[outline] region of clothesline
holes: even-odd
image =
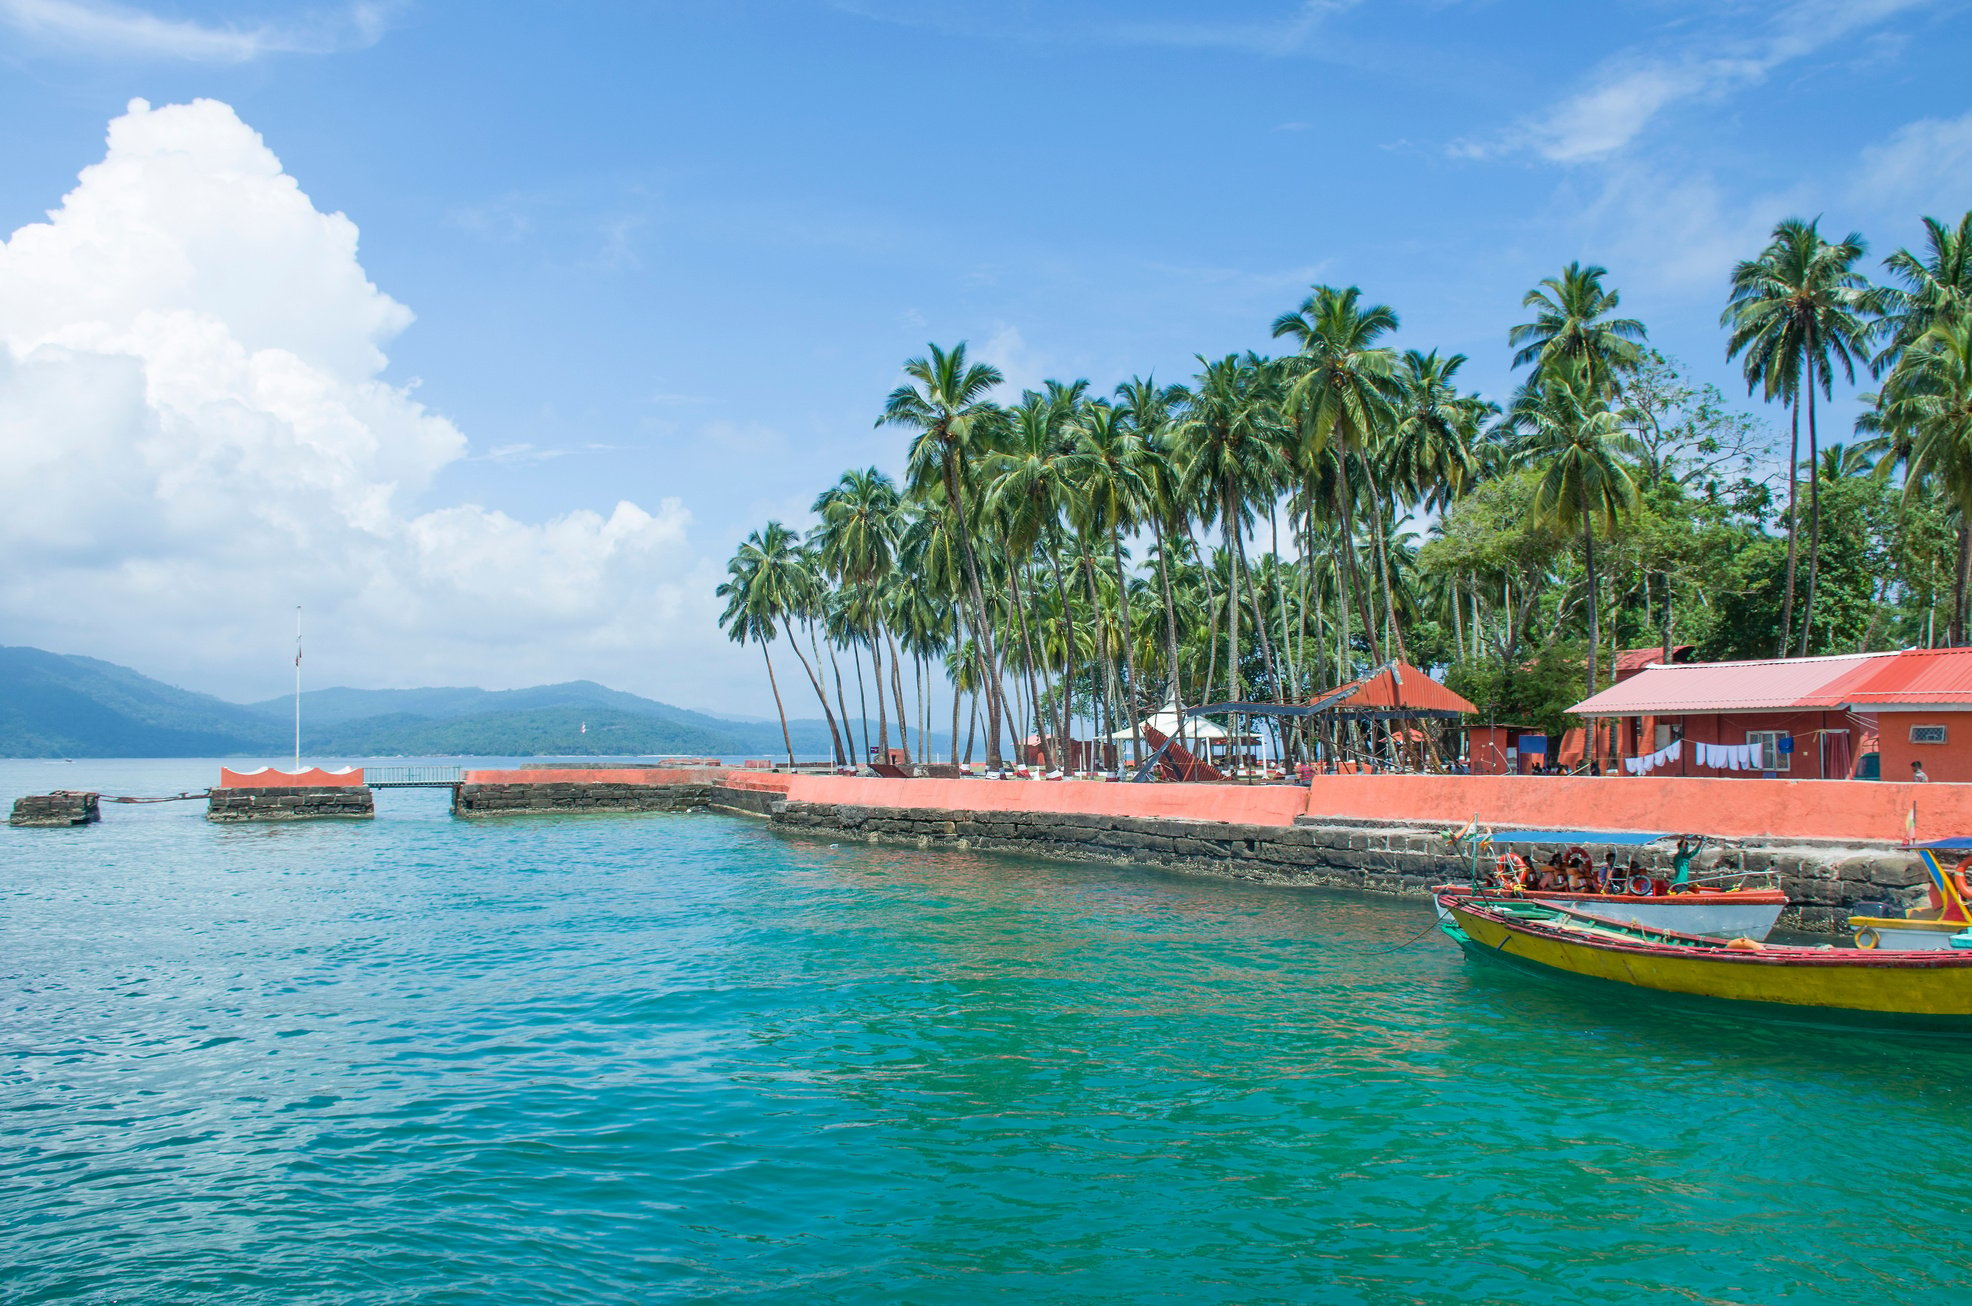
[[[1759,744],[1729,745],[1693,741],[1693,761],[1700,767],[1734,771],[1763,769],[1763,746]],[[1677,740],[1653,753],[1622,760],[1625,770],[1634,775],[1645,775],[1660,767],[1678,762],[1681,758],[1683,740]]]

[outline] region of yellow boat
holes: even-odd
[[[1643,928],[1521,900],[1446,893],[1439,902],[1451,918],[1443,930],[1469,952],[1551,972],[1571,974],[1666,992],[1793,1009],[1796,1014],[1889,1024],[1917,1024],[1972,1029],[1972,949],[1896,952],[1727,941]]]
[[[1950,949],[1952,937],[1972,927],[1972,906],[1967,905],[1972,889],[1968,889],[1967,873],[1972,870],[1972,855],[1958,861],[1954,869],[1946,871],[1938,855],[1941,850],[1963,852],[1972,847],[1972,840],[1953,838],[1913,847],[1928,878],[1928,905],[1895,917],[1855,915],[1847,919],[1858,947],[1885,950]]]

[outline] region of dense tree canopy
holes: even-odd
[[[1102,396],[1087,381],[1051,382],[1004,403],[1001,375],[956,346],[913,359],[877,419],[910,432],[901,485],[875,468],[849,472],[819,497],[806,542],[777,522],[750,536],[730,565],[724,623],[737,641],[791,647],[829,721],[840,762],[895,743],[928,757],[933,701],[949,698],[951,739],[999,764],[1010,742],[1034,737],[1052,765],[1071,763],[1062,740],[1131,732],[1166,703],[1299,701],[1399,657],[1431,666],[1494,718],[1559,728],[1571,703],[1609,682],[1620,649],[1691,644],[1710,659],[1964,643],[1972,542],[1972,213],[1953,225],[1926,218],[1924,247],[1894,251],[1873,283],[1860,234],[1829,241],[1815,223],[1789,219],[1723,285],[1722,352],[1742,365],[1750,396],[1784,406],[1792,434],[1784,439],[1656,351],[1601,267],[1573,263],[1529,291],[1503,340],[1524,380],[1504,404],[1461,389],[1464,356],[1401,346],[1399,314],[1352,286],[1317,286],[1272,326],[1286,353],[1207,356],[1183,385],[1136,377]],[[1823,441],[1820,406],[1841,386],[1872,384],[1852,438]],[[876,738],[850,738],[875,693]],[[1291,756],[1315,741],[1290,729],[1277,742]]]

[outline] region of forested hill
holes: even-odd
[[[778,722],[737,721],[683,709],[585,681],[507,691],[455,688],[391,690],[324,689],[303,693],[303,754],[317,757],[630,755],[679,754],[775,756],[785,753]],[[281,757],[292,748],[292,698],[244,705],[171,686],[110,662],[23,647],[0,647],[0,757]],[[789,722],[797,754],[820,756],[830,751],[829,731],[819,720]]]

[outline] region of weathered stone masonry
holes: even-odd
[[[710,778],[706,782],[658,785],[585,781],[564,782],[468,783],[455,787],[452,810],[456,816],[475,817],[530,814],[682,811],[711,805],[716,785]]]
[[[63,828],[100,822],[99,794],[92,792],[58,791],[52,794],[23,796],[15,800],[9,819],[10,826],[34,828]]]
[[[374,801],[370,788],[354,785],[332,786],[223,788],[211,790],[205,819],[216,822],[255,822],[330,819],[369,819],[374,817]]]
[[[999,811],[959,811],[786,802],[770,816],[775,825],[788,831],[923,846],[941,845],[1064,859],[1138,865],[1258,883],[1339,888],[1407,896],[1425,896],[1431,885],[1463,879],[1469,866],[1435,829],[1389,824],[1303,820],[1291,826],[1236,825],[1180,819]],[[1736,867],[1742,852],[1747,871],[1776,870],[1793,904],[1783,921],[1796,930],[1837,931],[1853,907],[1864,901],[1907,901],[1923,877],[1912,856],[1887,843],[1863,849],[1854,844],[1810,841],[1745,841],[1722,854]],[[1620,847],[1615,851],[1626,865],[1632,856],[1652,870],[1668,870],[1669,849]],[[1710,849],[1697,862],[1702,871],[1722,855]],[[1585,845],[1599,861],[1606,846]]]

